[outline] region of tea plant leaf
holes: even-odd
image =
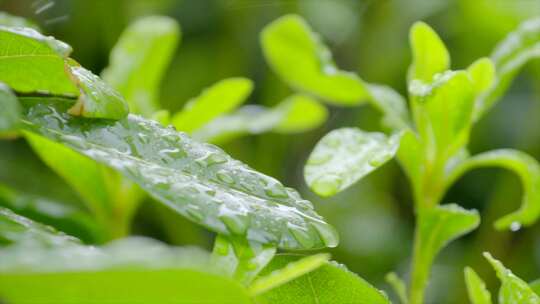
[[[467,288],[468,295],[471,302],[471,304],[492,304],[490,291],[489,293],[484,282],[476,273],[472,268],[466,266],[465,271],[465,280]]]
[[[540,296],[540,279],[538,279],[534,281],[529,284],[531,288],[536,294]]]
[[[324,136],[317,144],[310,156],[304,169],[304,175],[307,183],[312,190],[319,195],[325,197],[331,196],[345,189],[392,158],[397,151],[401,134],[397,134],[389,137],[381,133],[368,133],[356,128],[342,128],[333,131]]]
[[[32,221],[24,217],[18,215],[6,208],[0,206],[0,245],[7,245],[19,243],[38,243],[44,246],[51,247],[68,244],[79,244],[80,242],[75,238],[59,232],[50,227]],[[6,263],[5,259],[0,259],[0,263]],[[0,250],[1,253],[4,250]]]
[[[422,22],[417,22],[411,27],[410,34],[410,42],[412,50],[413,62],[409,71],[409,80],[417,79],[429,83],[431,82],[435,74],[444,72],[450,68],[450,56],[443,42],[434,30],[428,25]]]
[[[481,118],[485,112],[489,110],[506,91],[522,67],[529,61],[540,56],[540,17],[523,22],[514,32],[510,34],[496,46],[491,56],[496,68],[496,74],[494,83],[486,92],[479,97],[476,103],[474,119],[477,120]]]
[[[410,289],[411,303],[419,303],[417,300],[423,297],[423,292],[427,284],[431,266],[438,252],[451,241],[475,229],[480,224],[480,218],[476,210],[468,211],[454,204],[449,205],[439,206],[419,210],[416,238],[414,252],[415,256],[414,261],[420,264],[415,266],[416,272],[413,273],[411,291]]]
[[[200,128],[212,120],[221,115],[226,114],[244,102],[247,97],[251,94],[253,87],[251,80],[244,78],[228,78],[220,81],[203,91],[201,95],[189,101],[183,110],[174,115],[171,122],[178,130],[184,131],[190,133]]]
[[[407,304],[408,302],[407,296],[406,285],[404,281],[400,278],[398,277],[396,273],[392,272],[388,274],[385,277],[386,282],[391,286],[402,304]]]
[[[391,88],[383,85],[369,84],[368,87],[370,93],[370,97],[369,99],[372,105],[384,115],[382,121],[383,125],[393,130],[404,130],[410,126],[410,120],[406,101],[400,94]]]
[[[494,63],[488,58],[481,58],[472,63],[467,69],[467,71],[473,83],[474,91],[478,94],[483,92],[490,88],[493,83],[495,79],[495,72],[496,74]]]
[[[285,187],[276,180],[255,171],[240,162],[233,159],[215,146],[199,143],[171,128],[165,128],[156,122],[132,115],[125,119],[118,121],[81,119],[63,113],[58,101],[47,103],[46,99],[31,98],[22,100],[29,105],[23,120],[26,129],[63,144],[85,155],[118,171],[135,182],[156,199],[191,220],[223,235],[245,235],[247,239],[265,244],[274,244],[286,249],[304,249],[336,246],[338,241],[336,231],[318,215],[309,201],[303,200],[295,190]]]
[[[256,296],[282,285],[306,274],[318,268],[327,263],[330,258],[329,254],[322,253],[303,258],[288,264],[284,267],[276,270],[265,276],[259,278],[250,285],[249,291],[252,296]]]
[[[215,143],[221,143],[246,134],[253,135],[271,131],[284,134],[304,132],[319,126],[325,121],[328,115],[327,109],[316,101],[304,95],[297,94],[289,97],[273,108],[267,108],[262,106],[248,105],[243,107],[229,115],[222,116],[217,118],[193,133],[194,138],[204,141],[209,141]]]
[[[329,303],[386,304],[390,303],[385,294],[368,283],[357,275],[347,270],[345,267],[334,262],[330,262],[291,281],[285,284],[261,294],[256,299],[256,303],[278,303],[283,304],[296,303]],[[291,255],[278,255],[262,273],[262,275],[267,275],[279,269],[282,269],[290,263],[298,261],[300,257]]]
[[[495,270],[501,282],[501,286],[499,292],[498,300],[500,304],[526,303],[531,304],[536,304],[540,303],[540,298],[528,285],[528,284],[516,276],[499,261],[495,259],[487,252],[483,254]]]
[[[44,36],[35,30],[30,28],[16,28],[0,26],[0,44],[3,50],[0,56],[0,80],[10,86],[14,91],[24,93],[33,93],[38,92],[59,95],[79,96],[79,92],[76,86],[71,80],[69,75],[66,71],[65,59],[68,57],[72,50],[70,46],[60,41],[48,36]]]
[[[110,64],[102,73],[103,79],[120,92],[126,99],[132,112],[148,117],[159,109],[158,94],[161,80],[179,42],[180,38],[180,27],[174,19],[163,16],[148,16],[140,19],[129,25],[122,34],[110,54]]]
[[[251,303],[246,290],[237,282],[219,273],[218,268],[211,264],[208,252],[195,248],[173,248],[149,239],[131,238],[117,241],[103,247],[76,245],[68,245],[51,248],[45,248],[33,245],[21,246],[13,246],[0,251],[0,298],[10,303],[147,303],[174,303],[180,301],[186,303]]]
[[[501,167],[510,170],[517,174],[523,185],[524,194],[520,209],[499,219],[495,223],[496,229],[507,229],[516,230],[523,226],[530,226],[537,220],[540,215],[540,164],[532,157],[522,152],[509,149],[501,149],[486,152],[476,155],[465,160],[455,166],[449,175],[447,185],[451,184],[469,170],[480,167]]]
[[[19,125],[19,121],[21,114],[22,110],[18,100],[14,94],[9,87],[2,83],[0,83],[0,133],[2,132],[13,131],[17,129]]]
[[[339,70],[333,61],[329,50],[321,41],[320,37],[310,29],[309,25],[298,15],[286,15],[274,21],[265,27],[261,35],[261,43],[265,58],[276,74],[292,87],[297,90],[314,95],[330,103],[345,106],[357,105],[367,101],[369,94],[362,80],[352,73]]]

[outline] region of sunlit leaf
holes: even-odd
[[[330,103],[341,105],[356,105],[367,101],[369,95],[364,83],[355,74],[339,70],[334,63],[329,50],[322,42],[319,36],[311,30],[309,26],[299,15],[288,15],[280,18],[265,27],[261,35],[261,41],[264,54],[268,63],[278,75],[294,89],[317,96]]]
[[[411,291],[411,298],[419,298],[418,293],[423,293],[428,281],[429,271],[436,256],[443,247],[453,240],[475,229],[480,224],[480,218],[476,210],[470,211],[464,209],[454,204],[449,205],[437,206],[431,208],[421,209],[418,216],[417,237],[415,244],[414,252],[415,256],[414,261],[419,264],[414,266],[417,271],[413,272]]]
[[[384,293],[374,287],[357,275],[347,270],[345,267],[334,262],[330,262],[287,283],[262,294],[256,298],[257,303],[278,303],[283,304],[314,303],[344,303],[367,304],[391,304]],[[301,256],[285,255],[278,255],[262,273],[262,275],[267,275],[279,269],[282,269],[292,262],[298,261]]]
[[[333,131],[324,136],[319,142],[311,154],[304,169],[304,175],[307,183],[313,191],[319,195],[324,197],[331,196],[345,189],[392,158],[395,154],[399,145],[400,135],[395,135],[388,137],[381,133],[368,133],[356,128],[341,128]]]
[[[482,167],[501,167],[512,171],[517,174],[521,181],[524,191],[522,204],[520,209],[497,220],[494,225],[498,229],[506,229],[517,230],[522,226],[529,226],[536,222],[540,214],[540,164],[532,157],[522,152],[509,149],[500,149],[479,154],[469,158],[456,165],[450,173],[448,180],[448,184],[452,184],[455,180],[471,169]]]
[[[492,303],[491,299],[491,295],[489,291],[488,291],[484,282],[476,273],[472,268],[466,267],[465,270],[465,280],[467,288],[468,295],[471,302],[471,304],[490,304]]]
[[[29,106],[23,120],[26,129],[63,144],[85,155],[118,171],[138,184],[154,198],[193,221],[221,234],[232,235],[244,234],[249,240],[290,249],[303,249],[337,246],[337,233],[314,210],[310,202],[302,199],[294,189],[284,187],[279,181],[262,174],[233,159],[217,147],[197,142],[171,128],[165,128],[156,122],[132,115],[120,121],[90,120],[70,116],[57,109],[61,105],[58,101],[47,104],[47,99],[37,98],[23,99]]]
[[[413,57],[413,61],[409,73],[409,79],[412,80],[417,79],[429,83],[431,82],[434,75],[438,73],[442,73],[450,68],[450,56],[443,42],[434,30],[428,25],[422,22],[417,22],[411,27],[410,36],[410,41]]]
[[[12,131],[18,128],[21,113],[21,107],[16,97],[9,87],[2,83],[0,83],[0,132]]]
[[[492,86],[482,95],[477,99],[474,116],[475,120],[481,118],[485,112],[493,106],[508,88],[520,70],[529,60],[540,57],[540,18],[535,18],[524,22],[513,32],[497,45],[492,54],[491,58],[495,64],[496,72],[495,80]]]
[[[117,43],[111,52],[109,66],[103,72],[103,79],[120,92],[126,99],[129,104],[132,113],[142,114],[147,117],[159,109],[158,94],[161,81],[165,71],[171,59],[180,39],[180,27],[174,19],[163,16],[148,16],[140,19],[131,24],[122,34]]]
[[[540,297],[532,290],[528,284],[516,276],[499,261],[493,258],[489,253],[485,252],[484,256],[490,263],[495,270],[501,282],[501,286],[499,291],[498,302],[500,304],[512,304],[519,303],[536,304],[540,303]]]
[[[286,134],[304,132],[319,126],[325,121],[328,115],[326,108],[316,101],[304,95],[297,94],[289,97],[273,108],[267,108],[262,106],[248,105],[243,107],[229,115],[222,116],[217,118],[193,134],[194,137],[202,141],[208,141],[216,143],[221,143],[243,135],[251,135],[260,134],[266,132],[274,132]]]
[[[200,128],[212,120],[221,115],[226,114],[233,110],[243,103],[252,91],[253,87],[251,80],[244,78],[228,78],[220,81],[203,91],[201,95],[189,101],[183,110],[175,114],[172,118],[171,123],[179,130],[190,133]]]

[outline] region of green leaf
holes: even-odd
[[[370,103],[383,114],[382,122],[384,126],[394,130],[402,130],[408,128],[410,125],[410,120],[406,101],[401,95],[391,88],[383,85],[369,84],[368,88],[370,92]]]
[[[423,174],[423,166],[425,159],[423,143],[420,140],[415,132],[410,129],[404,131],[400,141],[400,145],[397,154],[397,156],[401,166],[407,175],[411,185],[414,187],[415,195],[419,196],[420,187]]]
[[[490,304],[492,303],[491,299],[491,295],[489,291],[488,291],[484,282],[476,273],[472,268],[466,267],[465,270],[465,280],[467,288],[468,295],[471,302],[471,304]]]
[[[435,74],[444,72],[450,68],[450,56],[443,42],[434,30],[428,25],[422,22],[417,22],[411,27],[410,36],[410,42],[412,50],[413,60],[409,73],[411,81],[417,79],[429,83],[431,82]]]
[[[159,109],[158,94],[162,78],[180,40],[180,27],[174,19],[163,16],[148,16],[140,19],[131,24],[122,34],[117,43],[111,52],[109,65],[102,73],[103,79],[120,92],[128,102],[132,113],[141,114],[148,117]]]
[[[286,134],[304,132],[320,126],[326,120],[328,113],[325,107],[309,97],[297,94],[289,97],[273,108],[267,108],[262,106],[248,105],[243,107],[229,115],[222,116],[217,118],[202,128],[193,133],[194,137],[202,141],[208,141],[216,143],[221,143],[246,134],[254,135],[272,131]]]
[[[496,74],[494,82],[487,91],[477,99],[474,116],[475,120],[480,119],[498,100],[508,88],[522,67],[529,61],[540,56],[540,18],[536,18],[524,22],[513,32],[508,35],[505,39],[498,44],[492,53],[491,58],[495,64]]]
[[[73,237],[69,236],[57,231],[50,227],[32,221],[24,217],[17,215],[10,210],[0,206],[0,245],[6,245],[20,243],[38,243],[44,246],[51,247],[68,244],[79,244],[79,240]],[[6,264],[8,262],[2,258],[0,259],[0,263]]]
[[[10,86],[14,91],[24,93],[45,93],[59,95],[79,96],[79,92],[76,86],[71,80],[65,64],[65,59],[68,57],[72,50],[70,46],[52,37],[44,36],[33,29],[29,28],[16,28],[0,26],[0,45],[4,46],[0,58],[0,80]]]
[[[485,252],[484,256],[490,263],[495,270],[501,282],[501,286],[499,293],[498,300],[500,304],[510,304],[519,303],[536,304],[540,303],[540,297],[530,288],[528,284],[516,276],[499,261],[495,259],[487,252]]]
[[[257,303],[278,303],[282,304],[319,303],[344,303],[367,304],[380,304],[378,303],[390,304],[385,294],[368,283],[357,275],[347,270],[345,267],[334,262],[330,262],[306,274],[287,283],[262,294],[256,298]],[[296,262],[301,256],[285,255],[278,255],[272,262],[263,272],[262,275],[267,275],[279,269],[282,269],[290,263]]]
[[[13,246],[0,251],[0,298],[10,303],[132,303],[174,303],[180,301],[184,303],[251,303],[246,290],[238,283],[219,273],[219,269],[210,263],[209,253],[196,248],[173,248],[149,239],[131,238],[114,242],[104,247],[99,247],[76,245],[66,245],[53,248],[45,248],[33,245]]]
[[[305,93],[312,94],[332,104],[347,106],[360,104],[368,100],[369,94],[362,80],[353,73],[342,71],[337,68],[333,61],[329,50],[321,41],[320,37],[310,29],[309,25],[298,15],[286,15],[274,21],[265,27],[261,35],[261,42],[265,58],[274,71],[288,84],[295,89]]]
[[[540,216],[540,164],[534,158],[522,152],[509,149],[500,149],[482,153],[469,158],[457,164],[451,171],[447,180],[447,185],[450,185],[461,176],[469,170],[480,167],[501,167],[515,172],[519,177],[523,186],[524,193],[522,203],[520,209],[499,219],[495,223],[496,229],[506,229],[517,230],[522,226],[531,226]]]
[[[304,175],[307,183],[312,190],[319,195],[325,197],[331,196],[345,189],[392,158],[395,154],[399,145],[400,135],[398,134],[388,137],[381,133],[368,133],[356,128],[342,128],[333,131],[324,136],[317,144],[310,156],[304,169]]]
[[[251,80],[244,78],[228,78],[220,81],[203,91],[201,95],[189,101],[183,110],[174,115],[171,122],[178,130],[184,131],[190,133],[200,128],[220,115],[227,114],[245,101],[247,97],[251,94],[253,87]]]
[[[495,79],[495,73],[496,73],[494,64],[491,59],[487,58],[481,58],[472,63],[467,69],[467,71],[473,83],[474,91],[478,94],[483,92],[490,88],[493,83]]]
[[[408,302],[407,296],[406,285],[404,281],[393,272],[389,273],[385,277],[386,282],[391,286],[402,304],[407,304]]]
[[[538,279],[534,281],[529,284],[533,291],[535,291],[536,294],[540,296],[540,279]]]
[[[118,171],[135,182],[156,199],[191,220],[221,234],[232,235],[245,234],[248,239],[265,244],[274,244],[286,249],[304,249],[336,246],[338,241],[336,232],[315,212],[311,203],[302,199],[294,189],[284,187],[279,181],[257,172],[229,156],[217,147],[197,142],[171,128],[165,128],[156,122],[132,115],[120,121],[90,120],[70,116],[62,112],[58,100],[47,104],[47,100],[40,98],[24,99],[24,103],[29,105],[23,121],[28,131],[34,132],[67,146]]]
[[[411,299],[411,303],[418,303],[417,299],[422,298],[428,279],[431,267],[436,256],[443,247],[453,240],[475,229],[480,224],[480,218],[476,210],[470,211],[464,209],[454,204],[439,206],[419,210],[418,221],[416,232],[416,238],[414,252],[414,261],[419,264],[414,266],[415,271],[411,279],[412,283],[410,293]]]
[[[13,131],[17,129],[19,125],[19,121],[21,114],[21,107],[16,97],[9,87],[2,83],[0,83],[0,132]]]
[[[265,276],[259,278],[249,286],[249,291],[252,296],[256,296],[296,279],[318,268],[327,263],[330,258],[329,254],[320,253],[315,255],[308,256],[288,264],[284,267],[276,270]]]

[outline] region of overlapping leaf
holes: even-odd
[[[21,114],[21,107],[16,97],[9,87],[4,84],[0,82],[0,132],[13,131],[18,127]]]
[[[468,295],[470,300],[472,304],[492,304],[490,292],[486,288],[486,286],[482,279],[480,278],[472,268],[467,267],[465,270],[465,280],[467,288]]]
[[[417,79],[430,84],[435,74],[444,72],[450,68],[450,56],[443,42],[434,30],[429,26],[422,22],[417,22],[411,27],[410,36],[410,40],[413,56],[413,62],[409,72],[409,80],[413,80]]]

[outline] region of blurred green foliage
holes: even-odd
[[[446,44],[452,59],[451,68],[466,68],[477,58],[489,55],[495,44],[525,19],[540,15],[540,2],[528,0],[281,0],[55,0],[51,8],[41,11],[44,1],[22,0],[1,0],[0,10],[32,19],[46,32],[70,44],[76,50],[71,56],[96,74],[108,65],[109,53],[123,30],[132,21],[144,15],[161,14],[175,18],[182,26],[182,41],[163,79],[159,103],[173,113],[183,108],[186,102],[217,81],[229,77],[245,77],[253,80],[254,88],[247,101],[251,104],[272,107],[293,93],[271,70],[264,58],[258,35],[266,24],[287,13],[296,13],[304,17],[330,47],[337,65],[344,70],[357,72],[365,81],[387,84],[405,95],[406,82],[404,76],[412,59],[409,49],[408,32],[414,21],[422,20],[434,27]],[[388,290],[383,275],[396,268],[406,273],[409,264],[413,224],[412,199],[406,179],[395,164],[388,164],[344,192],[329,199],[318,198],[307,189],[302,177],[302,169],[310,152],[321,137],[332,129],[343,126],[357,126],[369,131],[380,129],[380,114],[368,107],[348,108],[331,107],[326,125],[302,135],[272,133],[235,139],[222,146],[228,153],[257,169],[301,190],[303,196],[315,202],[316,210],[338,229],[341,237],[340,246],[330,251],[333,257],[373,284]],[[494,231],[493,221],[519,207],[521,191],[518,179],[510,173],[489,169],[470,173],[451,188],[443,202],[459,201],[465,209],[477,208],[483,216],[480,228],[449,246],[441,255],[434,266],[426,303],[433,303],[434,299],[447,299],[446,303],[465,303],[466,292],[462,269],[467,265],[475,269],[492,291],[499,283],[480,252],[489,251],[526,282],[536,279],[540,270],[540,223],[516,233]],[[526,66],[502,101],[477,123],[470,141],[472,154],[496,148],[516,148],[540,160],[540,62],[536,60]],[[69,187],[44,165],[22,140],[0,142],[0,182],[28,195],[39,195],[64,202],[75,210],[83,205]],[[158,205],[145,203],[135,216],[134,234],[151,236],[175,244],[197,244],[209,248],[212,237],[209,233]]]

